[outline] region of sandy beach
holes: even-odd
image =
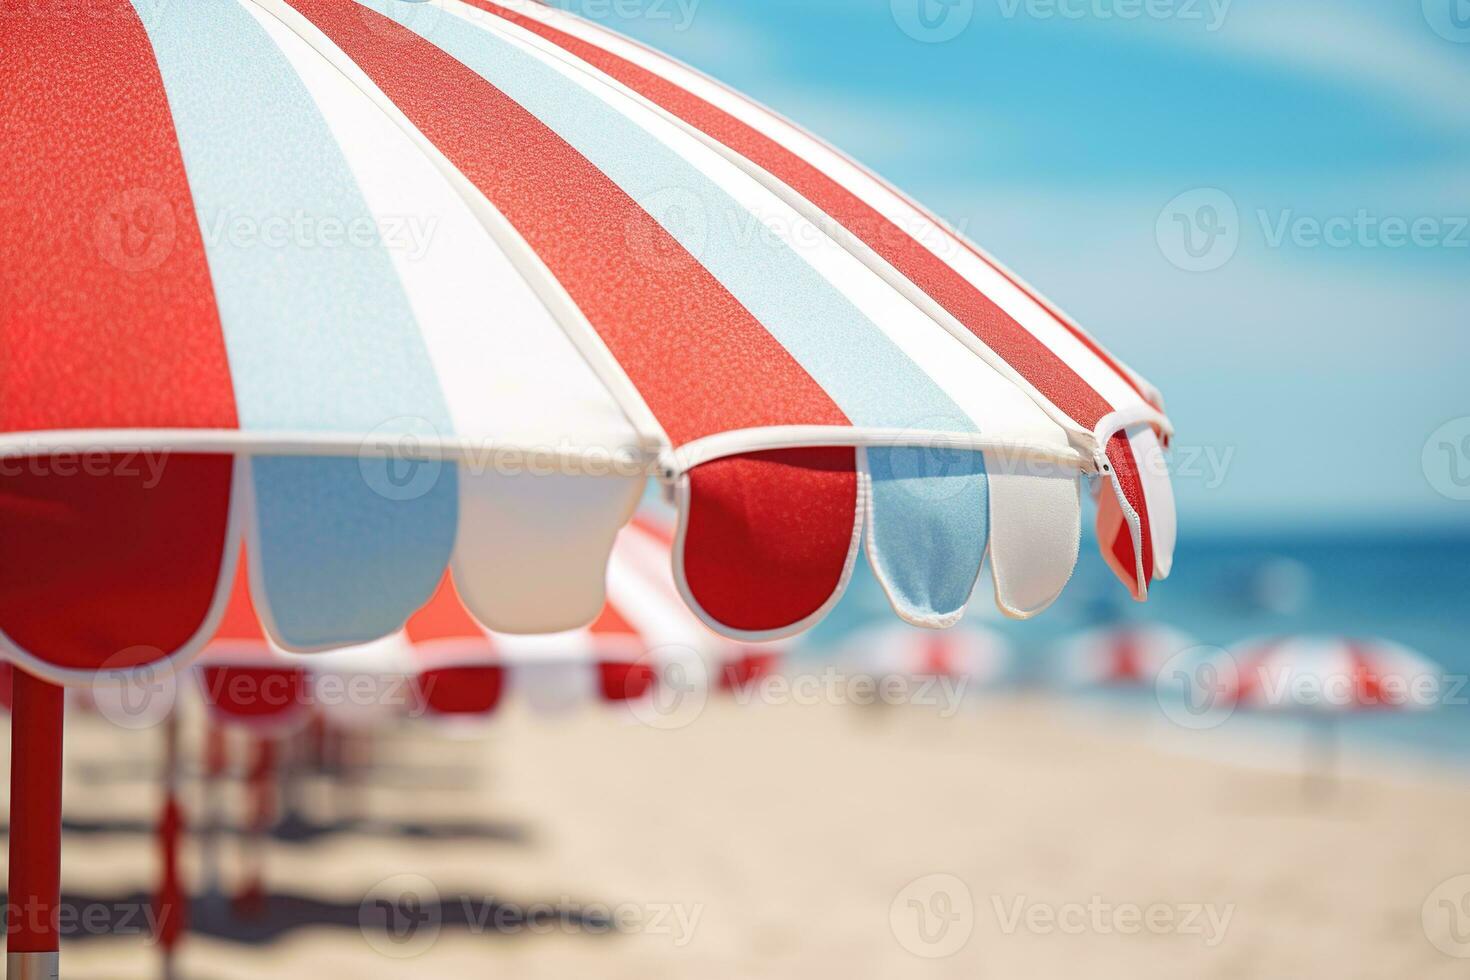
[[[1466,966],[1431,943],[1422,913],[1429,901],[1431,931],[1461,893],[1438,885],[1470,870],[1470,785],[1446,775],[1353,771],[1330,800],[1308,801],[1289,763],[1274,772],[1164,752],[1146,726],[1077,715],[1061,702],[1023,699],[987,703],[947,719],[918,708],[874,709],[713,704],[688,727],[663,732],[602,711],[544,720],[510,709],[495,724],[455,738],[412,726],[379,743],[376,774],[356,799],[307,785],[302,811],[319,823],[349,811],[382,823],[480,821],[494,831],[477,840],[424,840],[371,831],[268,846],[266,882],[271,893],[314,899],[337,924],[299,928],[259,946],[191,934],[183,946],[180,976],[206,978],[285,976],[428,977],[891,977],[1364,978],[1463,976]],[[73,821],[149,820],[157,792],[150,783],[95,779],[95,765],[129,755],[146,764],[157,751],[157,732],[118,734],[94,718],[72,725],[66,807]],[[68,894],[123,895],[152,887],[156,857],[146,836],[96,833],[67,836],[63,877]],[[155,954],[136,936],[69,942],[63,955],[69,977],[119,978],[156,976]],[[405,885],[422,892],[424,878],[440,899],[438,918],[399,944],[359,929],[359,910]],[[228,878],[239,874],[233,841],[226,848]],[[197,875],[198,853],[191,844],[185,862]],[[185,800],[197,812],[196,784]]]

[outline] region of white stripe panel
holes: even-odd
[[[561,11],[534,3],[493,2],[547,24],[618,55],[674,83],[732,115],[809,162],[889,219],[965,278],[1056,353],[1116,409],[1145,404],[1127,382],[993,263],[978,255],[895,190],[822,141],[802,131],[799,127],[708,77],[657,52]],[[475,19],[483,25],[498,19],[478,12]],[[537,40],[545,49],[556,46]]]
[[[499,632],[529,634],[549,633],[592,622],[604,606],[607,561],[619,528],[631,517],[647,480],[643,477],[590,476],[558,473],[511,475],[492,472],[477,473],[460,467],[460,521],[452,568],[463,604],[478,621]]]
[[[615,551],[628,566],[630,570],[644,580],[657,586],[660,595],[684,608],[672,571],[671,546],[655,535],[642,529],[635,523],[631,523],[620,532]]]
[[[1127,434],[1138,466],[1149,519],[1153,546],[1155,578],[1162,580],[1168,577],[1172,569],[1172,561],[1177,539],[1177,513],[1172,483],[1164,450],[1151,426],[1137,426],[1129,429]]]
[[[1063,447],[1068,445],[1066,434],[1021,390],[967,350],[965,346],[784,201],[713,149],[600,74],[596,76],[548,52],[548,45],[533,34],[453,0],[446,0],[445,10],[504,37],[625,116],[689,162],[739,204],[749,214],[723,217],[727,220],[755,221],[794,251],[849,300],[897,346],[905,352],[983,432]]]
[[[1079,556],[1081,535],[1081,480],[1067,467],[1025,460],[1009,460],[992,453],[986,454],[990,507],[990,559],[997,606],[1010,618],[1031,618],[1052,604],[1072,577]]]

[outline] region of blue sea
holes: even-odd
[[[1134,604],[1104,566],[1091,541],[1085,541],[1075,578],[1055,606],[1034,620],[1016,623],[1001,619],[986,596],[978,595],[968,615],[1004,633],[1020,653],[1022,676],[1043,677],[1049,651],[1069,633],[1108,621],[1154,621],[1188,632],[1201,643],[1223,646],[1254,637],[1306,633],[1389,639],[1412,648],[1441,666],[1449,679],[1442,689],[1448,701],[1426,712],[1360,714],[1342,719],[1343,734],[1348,740],[1470,768],[1470,688],[1462,683],[1470,664],[1470,534],[1414,530],[1363,533],[1212,537],[1183,533],[1170,580],[1156,584],[1148,604]],[[848,632],[892,615],[881,591],[862,561],[851,589],[834,613],[814,630],[803,655],[818,658],[832,654]],[[1157,710],[1151,697],[1134,697],[1138,710]],[[1230,721],[1241,729],[1256,722],[1240,715]],[[1279,722],[1263,719],[1267,729]]]

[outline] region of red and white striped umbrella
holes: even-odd
[[[1187,634],[1163,625],[1138,623],[1094,628],[1072,636],[1057,647],[1054,662],[1057,680],[1063,684],[1081,686],[1106,685],[1153,685],[1164,666],[1172,657],[1195,646],[1196,641]]]
[[[0,582],[0,649],[38,674],[66,683],[96,670],[192,656],[209,641],[230,595],[242,540],[266,632],[283,648],[307,652],[392,634],[427,601],[452,561],[459,593],[479,621],[507,633],[577,629],[601,609],[607,549],[652,474],[665,482],[678,509],[675,579],[695,610],[714,627],[742,640],[794,633],[820,619],[845,589],[860,542],[901,617],[936,627],[956,622],[988,553],[1001,608],[1027,617],[1054,600],[1075,566],[1081,477],[1101,476],[1103,553],[1138,598],[1170,568],[1174,505],[1158,447],[1170,430],[1158,392],[1002,266],[891,187],[785,120],[679,64],[560,10],[498,0],[376,1],[391,17],[358,0],[223,0],[151,5],[95,0],[84,23],[46,6],[8,19],[3,127],[16,151],[0,160],[0,182],[18,204],[0,231],[0,360],[9,370],[0,392],[1,522],[8,558]]]
[[[608,602],[596,621],[583,629],[542,636],[516,636],[486,631],[465,609],[448,577],[427,605],[412,617],[403,632],[371,645],[311,655],[294,655],[276,649],[265,636],[242,578],[217,638],[206,651],[196,671],[206,703],[219,721],[273,731],[295,730],[317,710],[339,726],[368,727],[411,713],[439,717],[471,717],[492,715],[506,693],[541,711],[566,710],[592,701],[617,702],[648,696],[662,671],[678,669],[683,679],[726,690],[769,671],[786,647],[779,641],[755,646],[726,640],[706,628],[680,599],[669,571],[670,532],[656,520],[640,517],[621,531],[609,561]]]
[[[883,181],[771,111],[638,44],[545,4],[494,0],[193,0],[177,3],[98,0],[28,7],[5,19],[0,184],[12,206],[0,228],[0,495],[0,655],[17,663],[14,768],[11,898],[50,908],[59,794],[58,743],[62,697],[40,683],[88,684],[95,673],[196,657],[225,618],[245,542],[251,593],[267,635],[281,648],[304,653],[392,638],[431,599],[452,564],[456,591],[475,620],[507,634],[580,630],[604,607],[608,550],[653,475],[678,508],[672,575],[689,606],[712,627],[743,642],[793,635],[824,617],[847,586],[861,544],[900,617],[919,626],[953,626],[988,555],[1000,608],[1021,618],[1048,607],[1069,580],[1078,555],[1081,480],[1103,483],[1097,524],[1105,558],[1137,599],[1169,571],[1175,535],[1172,492],[1159,455],[1172,430],[1158,392],[1006,268]],[[55,930],[20,928],[8,938],[30,969],[55,969]]]
[[[1000,682],[1013,667],[1014,653],[1010,643],[995,630],[968,624],[940,633],[917,629],[901,624],[886,624],[855,632],[844,643],[846,663],[853,669],[878,679],[890,677],[910,679],[939,677],[956,680],[980,687]]]
[[[1401,645],[1380,639],[1363,640],[1329,636],[1293,636],[1244,642],[1232,648],[1225,657],[1216,658],[1217,669],[1208,673],[1194,672],[1197,686],[1209,687],[1196,695],[1210,699],[1211,707],[1335,713],[1419,710],[1433,707],[1439,700],[1442,670],[1437,664]]]

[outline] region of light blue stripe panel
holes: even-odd
[[[877,571],[896,603],[910,615],[921,620],[945,617],[961,609],[967,603],[984,558],[988,529],[988,487],[982,453],[907,447],[867,450],[872,486],[874,512],[872,550]]]
[[[261,547],[266,553],[266,587],[275,624],[292,647],[311,648],[368,642],[400,629],[410,615],[431,597],[444,572],[454,540],[458,493],[454,465],[435,462],[345,458],[273,457],[254,460],[255,487],[270,487],[272,506],[268,537],[263,526]]]
[[[455,16],[398,18],[511,97],[572,145],[651,214],[731,291],[829,394],[855,424],[975,432],[976,426],[952,400],[846,297],[698,169],[608,105],[504,39]],[[958,600],[960,581],[975,581],[984,549],[986,480],[982,463],[942,480],[955,493],[934,497],[875,487],[874,503],[880,550],[896,542],[932,540],[928,552],[912,547],[886,566],[890,589],[902,601],[913,601],[918,616],[931,604]],[[947,545],[936,542],[941,533],[951,536]],[[905,485],[925,482],[912,474]]]
[[[191,0],[144,19],[164,79],[202,231],[228,351],[241,427],[248,430],[451,435],[453,426],[417,323],[355,179],[307,90],[257,21],[234,0]],[[298,646],[366,640],[394,630],[432,594],[452,549],[457,519],[457,482],[450,466],[431,489],[414,495],[386,494],[366,478],[356,459],[257,459],[253,478],[260,535],[257,555],[273,620],[287,643]]]

